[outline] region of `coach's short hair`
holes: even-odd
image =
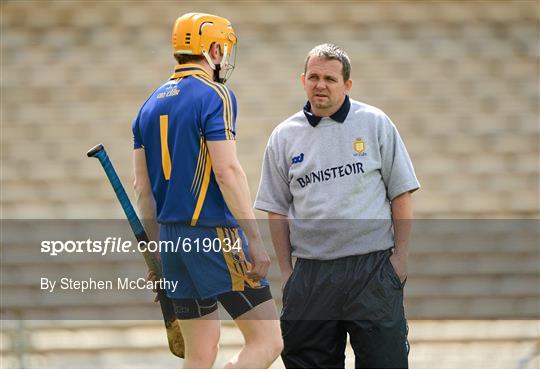
[[[321,57],[327,59],[340,61],[342,65],[342,73],[344,81],[350,80],[351,66],[350,59],[348,55],[344,50],[337,46],[333,44],[329,43],[319,45],[315,46],[308,54],[305,63],[304,69],[304,73],[308,72],[307,71],[307,66],[309,61],[311,57]]]

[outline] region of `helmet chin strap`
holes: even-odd
[[[225,45],[224,55],[220,64],[215,64],[212,60],[209,54],[206,50],[203,50],[202,53],[213,71],[213,79],[215,82],[224,83],[225,81],[224,79],[220,77],[221,64],[225,62],[227,57],[227,45]]]
[[[220,64],[216,64],[218,65],[215,65],[214,73],[213,77],[214,81],[221,83],[224,83],[224,79],[220,77],[220,72],[221,68]]]

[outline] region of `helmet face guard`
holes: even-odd
[[[237,51],[237,47],[233,46],[231,50],[223,49],[223,56],[220,64],[214,64],[211,59],[208,53],[203,53],[203,54],[211,67],[214,71],[214,80],[221,83],[225,83],[230,77],[235,67]],[[224,47],[227,48],[227,45]]]
[[[225,54],[222,61],[220,69],[221,69],[221,74],[223,77],[221,83],[225,83],[230,77],[235,68],[236,62],[237,50],[237,46],[233,46],[231,51],[228,54],[228,56],[225,60]]]
[[[213,15],[201,13],[188,13],[178,18],[174,25],[172,35],[172,44],[176,54],[197,55],[203,55],[214,72],[214,80],[224,83],[230,76],[234,67],[236,49],[237,37],[230,23],[227,19]],[[214,64],[209,54],[210,47],[215,43],[218,44],[223,54],[220,64]]]

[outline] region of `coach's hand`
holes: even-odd
[[[284,272],[282,270],[281,279],[281,283],[282,281],[281,288],[282,294],[284,291],[285,285],[286,285],[289,279],[292,274],[292,268],[291,270]]]
[[[250,242],[248,247],[251,261],[251,269],[247,272],[247,276],[253,280],[257,281],[266,276],[270,265],[270,259],[263,245],[262,240],[257,242]]]
[[[398,253],[394,252],[390,257],[390,261],[393,267],[401,282],[402,283],[404,282],[407,277],[408,262],[407,258],[408,259],[406,255],[402,255]]]

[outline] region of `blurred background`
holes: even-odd
[[[170,40],[172,25],[177,16],[192,11],[215,13],[231,20],[239,38],[236,68],[228,84],[237,95],[239,111],[237,123],[239,157],[248,176],[252,197],[257,191],[262,156],[269,135],[277,124],[303,107],[305,97],[299,79],[306,53],[317,44],[330,41],[344,48],[352,58],[352,97],[383,109],[396,124],[412,158],[422,189],[414,194],[416,218],[452,223],[449,219],[516,219],[496,222],[498,232],[489,231],[489,243],[480,231],[476,240],[457,242],[460,226],[411,243],[411,273],[405,293],[410,322],[411,368],[539,368],[540,340],[540,260],[537,221],[540,215],[539,176],[540,5],[537,0],[495,1],[133,1],[1,1],[1,219],[116,219],[124,216],[97,162],[86,158],[86,149],[103,142],[131,197],[131,122],[150,93],[171,75],[175,64]],[[26,311],[36,306],[3,298],[2,313],[16,313],[26,319],[3,319],[0,348],[2,368],[159,368],[182,367],[168,352],[161,321],[30,320]],[[224,324],[218,368],[242,343],[241,336],[229,320]],[[37,283],[6,279],[6,270],[25,270],[26,265],[2,258],[2,290],[36,288]],[[37,245],[3,238],[2,249],[12,246],[22,252]],[[281,302],[276,264],[269,275],[274,282],[274,296]],[[441,229],[424,225],[423,230]]]

